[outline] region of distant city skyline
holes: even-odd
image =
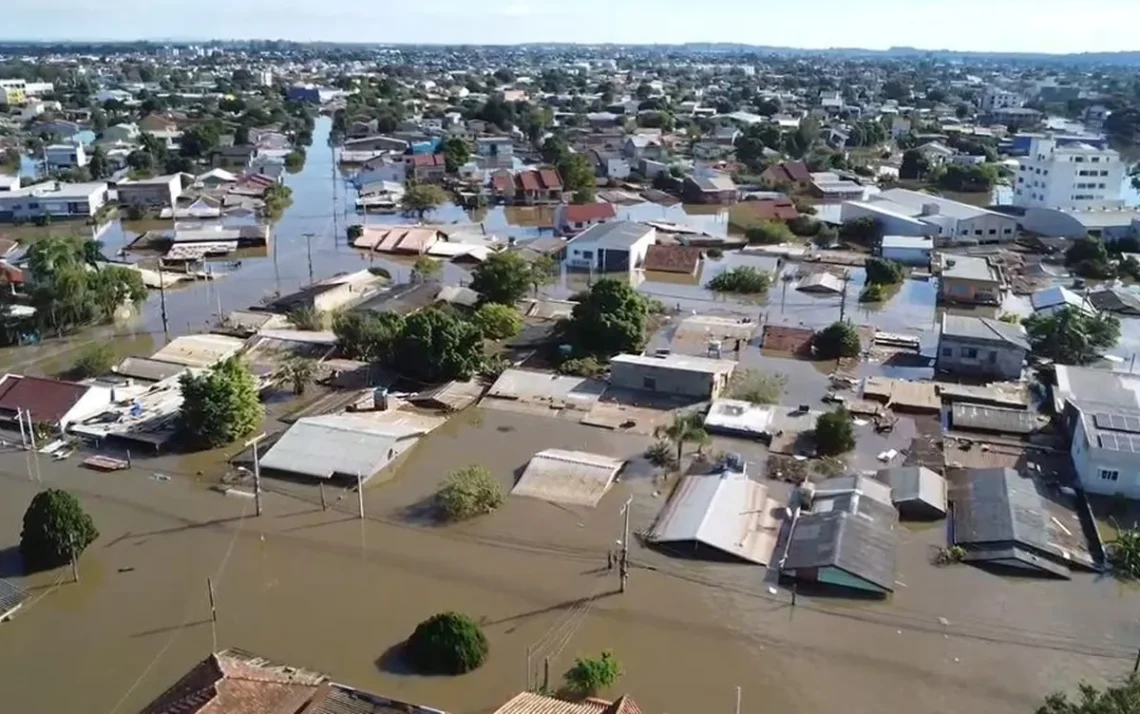
[[[122,41],[171,38],[183,40],[273,39],[346,42],[470,44],[509,44],[535,42],[608,43],[650,43],[719,42],[818,49],[838,47],[881,49],[897,46],[964,51],[1058,53],[1140,51],[1134,28],[1140,23],[1140,3],[1135,0],[1087,0],[1077,5],[1068,0],[880,0],[873,4],[838,0],[772,4],[741,0],[694,3],[677,0],[482,0],[417,0],[412,4],[396,0],[184,0],[38,0],[23,2],[10,0],[3,11],[0,40]]]

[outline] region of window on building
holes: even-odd
[[[1079,157],[1074,157],[1074,162],[1081,163],[1085,162],[1084,161],[1084,157],[1077,156]]]
[[[1109,171],[1105,170],[1103,170],[1100,172],[1100,176],[1105,176],[1105,177],[1109,175]]]
[[[1020,177],[1019,176],[1018,181],[1019,184],[1024,183],[1024,177]]]
[[[1099,183],[1097,186],[1098,189],[1106,189],[1106,184],[1104,183]]]
[[[40,204],[36,202],[32,202],[27,205],[28,210],[35,210],[40,208]],[[16,207],[19,208],[19,206]]]
[[[1003,229],[1003,235],[1007,235],[1012,233],[1012,228],[1007,227]]]
[[[1094,156],[1095,157],[1091,157],[1090,161],[1093,163],[1099,163],[1100,161],[1100,157]]]
[[[988,232],[989,235],[995,235],[997,234],[997,230],[995,229],[989,229]]]
[[[652,377],[643,377],[643,388],[647,390],[654,391],[656,390],[657,383],[656,382],[656,378]]]
[[[587,259],[592,259],[593,257],[593,251],[582,251],[581,254],[582,258]]]
[[[983,230],[979,229],[977,229],[974,231],[974,235],[979,236],[983,234]]]
[[[1098,474],[1100,479],[1114,482],[1118,480],[1119,476],[1119,471],[1115,469],[1099,469]]]
[[[964,357],[968,359],[976,359],[978,355],[978,350],[975,348],[963,348],[962,352]]]
[[[953,353],[952,348],[948,347],[944,347],[941,352],[943,357],[952,357]]]

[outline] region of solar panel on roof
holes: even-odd
[[[1140,416],[1117,413],[1105,413],[1103,412],[1094,414],[1094,423],[1098,429],[1105,429],[1136,434],[1140,434]]]
[[[1123,432],[1102,431],[1098,436],[1101,447],[1106,449],[1125,452],[1140,453],[1140,434],[1134,434]]]

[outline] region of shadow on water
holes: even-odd
[[[25,575],[23,561],[18,544],[0,549],[0,579],[6,579],[19,577]]]
[[[411,667],[406,655],[406,641],[402,641],[388,648],[374,663],[379,672],[401,676],[409,676],[421,674]]]
[[[517,623],[524,620],[545,615],[554,612],[567,611],[582,607],[588,604],[620,593],[620,589],[617,588],[586,597],[571,599],[549,606],[508,616],[494,620],[488,620],[480,622],[481,627],[489,627],[511,623]]]

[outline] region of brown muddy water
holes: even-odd
[[[3,576],[33,590],[33,599],[13,621],[0,625],[0,671],[5,672],[5,705],[15,711],[135,712],[213,648],[205,579],[214,578],[218,604],[217,643],[328,672],[342,682],[455,712],[489,712],[525,686],[528,646],[534,667],[546,656],[555,679],[577,657],[612,648],[626,671],[614,692],[631,692],[647,712],[732,712],[736,686],[743,687],[743,712],[870,712],[920,710],[926,712],[1029,712],[1044,692],[1079,681],[1120,676],[1132,666],[1135,593],[1082,575],[1071,583],[1012,582],[966,567],[932,569],[927,560],[941,528],[901,532],[897,592],[887,604],[802,598],[793,610],[783,590],[772,596],[763,568],[677,559],[635,545],[629,592],[615,595],[616,577],[604,570],[605,553],[620,532],[620,504],[634,496],[634,531],[646,530],[665,499],[640,463],[593,509],[573,509],[511,496],[497,513],[459,527],[423,526],[419,507],[449,470],[471,463],[484,464],[508,486],[534,450],[549,447],[579,448],[630,458],[642,452],[648,440],[541,417],[477,410],[460,416],[420,444],[389,481],[366,489],[367,520],[359,521],[351,494],[323,513],[315,490],[271,480],[263,517],[254,519],[252,502],[206,490],[222,466],[196,479],[178,472],[202,468],[201,460],[160,459],[108,476],[17,453],[0,454],[0,549],[16,546],[23,508],[38,489],[50,484],[72,489],[94,517],[102,536],[81,558],[81,583],[71,584],[66,569],[24,578],[12,572],[10,556]],[[426,678],[404,674],[390,652],[423,617],[451,608],[482,620],[491,642],[490,662],[476,673],[456,678]],[[157,480],[155,472],[174,473],[172,480]]]

